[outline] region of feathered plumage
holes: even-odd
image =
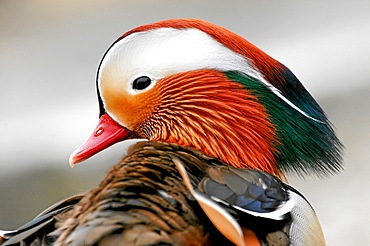
[[[199,20],[175,19],[138,27],[122,35],[105,53],[98,69],[97,86],[100,109],[100,116],[106,115],[129,132],[130,136],[118,137],[113,143],[132,136],[175,143],[195,148],[220,159],[231,166],[252,168],[282,176],[287,170],[299,173],[314,173],[321,175],[333,173],[341,169],[341,143],[337,138],[324,112],[290,70],[241,37],[221,27]],[[72,163],[85,159],[102,149],[91,145],[81,147],[79,155],[73,155]],[[147,88],[135,89],[133,85],[136,80],[146,78]],[[91,144],[91,139],[100,140],[93,136],[87,143]],[[91,146],[96,151],[90,151]]]
[[[201,152],[177,145],[157,142],[140,142],[133,147],[121,162],[113,166],[99,186],[84,195],[73,197],[52,207],[24,226],[10,233],[5,233],[4,238],[11,237],[4,245],[28,245],[33,242],[42,245],[212,245],[231,245],[231,243],[220,231],[240,246],[246,239],[245,246],[252,242],[286,245],[292,244],[303,245],[319,245],[324,243],[321,229],[313,209],[301,194],[271,175],[255,170],[229,167],[218,160],[205,155]],[[241,235],[238,239],[233,233],[236,229],[224,223],[239,227]],[[180,175],[178,165],[182,165],[187,172]],[[189,178],[192,189],[183,181]],[[204,208],[204,201],[210,205]]]
[[[324,112],[289,69],[241,37],[221,27],[199,20],[174,19],[138,27],[126,33],[113,43],[104,55],[98,69],[97,78],[97,90],[100,109],[100,122],[91,137],[71,155],[70,162],[71,166],[88,158],[115,143],[130,138],[142,138],[152,141],[140,145],[111,170],[99,186],[85,195],[74,197],[51,208],[23,227],[13,232],[1,232],[6,244],[17,243],[22,245],[28,243],[66,245],[216,245],[234,243],[238,245],[249,243],[276,245],[325,245],[320,225],[313,209],[305,198],[294,189],[277,178],[284,178],[287,171],[324,175],[336,172],[341,169],[341,144]]]

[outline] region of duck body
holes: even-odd
[[[191,148],[160,142],[140,142],[131,148],[128,155],[119,163],[111,168],[106,177],[98,187],[83,195],[67,200],[48,211],[18,230],[4,235],[9,240],[2,245],[31,245],[35,243],[41,245],[233,245],[232,240],[244,240],[235,242],[240,245],[308,245],[317,240],[315,245],[322,245],[323,241],[322,232],[316,216],[312,208],[302,195],[272,175],[251,169],[240,169],[227,166],[218,160]],[[209,208],[205,209],[184,182],[184,177],[180,174],[174,158],[182,163],[196,192],[215,205],[221,211],[220,215],[209,217]],[[231,218],[241,229],[241,238],[233,239],[233,234],[223,221],[225,213]],[[45,224],[40,223],[40,217],[50,215]]]
[[[104,55],[98,68],[96,84],[100,111],[98,125],[89,139],[72,154],[69,161],[72,166],[87,159],[115,143],[133,138],[145,139],[151,141],[135,148],[118,164],[113,167],[99,186],[86,194],[68,199],[54,206],[21,228],[12,232],[0,232],[5,245],[30,243],[64,245],[226,245],[324,245],[325,241],[316,215],[310,204],[298,191],[281,181],[286,179],[287,171],[302,174],[313,173],[323,176],[341,171],[341,154],[342,146],[324,112],[300,82],[289,69],[243,38],[226,29],[204,21],[193,19],[174,19],[141,26],[125,33],[112,44]]]

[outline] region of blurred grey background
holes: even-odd
[[[170,18],[200,18],[223,26],[241,35],[290,68],[319,102],[328,114],[345,146],[345,170],[340,174],[327,179],[289,177],[291,183],[306,196],[315,208],[322,223],[328,245],[369,245],[370,239],[370,162],[370,13],[370,1],[239,1],[178,1],[172,0],[142,1],[100,1],[96,0],[72,1],[58,1],[40,0],[36,1],[2,0],[0,4],[0,213],[0,229],[11,229],[21,225],[58,200],[94,187],[104,175],[107,168],[116,162],[122,154],[123,143],[116,145],[88,161],[71,169],[68,164],[68,155],[89,136],[98,120],[98,109],[95,91],[95,76],[97,67],[104,52],[118,36],[136,26]]]

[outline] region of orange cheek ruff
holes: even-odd
[[[275,127],[270,121],[265,109],[258,99],[239,83],[231,81],[222,73],[213,70],[198,70],[177,74],[158,81],[155,87],[156,95],[160,98],[153,110],[144,127],[146,132],[151,131],[152,139],[180,144],[180,145],[193,147],[219,159],[226,163],[235,167],[246,167],[265,171],[272,174],[279,175],[274,155],[276,151],[274,146],[277,142],[275,135]]]

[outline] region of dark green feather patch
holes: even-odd
[[[229,79],[241,83],[249,91],[257,97],[258,102],[262,104],[266,109],[271,121],[276,126],[277,140],[276,145],[277,153],[275,157],[280,169],[287,172],[293,171],[299,174],[315,173],[319,176],[335,173],[342,169],[341,163],[342,159],[341,154],[343,146],[337,137],[331,125],[324,112],[302,85],[299,86],[300,95],[293,91],[294,99],[286,97],[293,103],[307,114],[321,121],[322,122],[318,122],[305,116],[289,105],[271,91],[267,86],[256,79],[238,72],[225,72]],[[295,83],[301,83],[294,77],[296,79]]]

